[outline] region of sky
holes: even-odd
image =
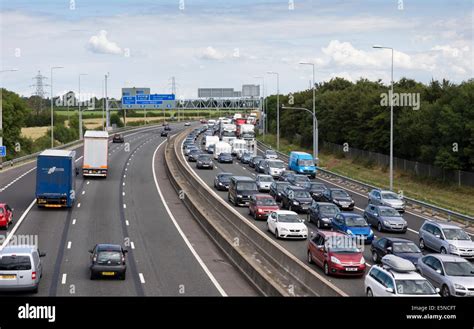
[[[1,72],[0,77],[1,86],[25,96],[31,96],[35,91],[33,78],[39,71],[48,78],[45,83],[50,84],[51,66],[64,67],[53,71],[53,94],[58,95],[70,90],[77,91],[79,74],[88,74],[81,76],[81,92],[98,96],[102,95],[104,75],[108,73],[108,96],[120,97],[122,87],[150,87],[152,93],[170,93],[172,76],[176,78],[177,98],[197,98],[197,89],[212,87],[241,89],[241,84],[261,84],[263,76],[267,94],[276,94],[276,75],[268,75],[268,71],[278,72],[280,92],[285,94],[309,88],[312,77],[311,66],[298,64],[302,61],[315,63],[316,82],[327,81],[337,76],[356,82],[360,77],[390,83],[391,50],[372,49],[375,44],[394,48],[394,80],[404,77],[427,83],[433,79],[446,79],[458,83],[474,77],[473,47],[474,13],[473,0],[323,0],[235,0],[219,1],[196,0],[2,0],[0,20],[1,70],[19,69],[15,72]],[[49,95],[49,86],[45,88]]]

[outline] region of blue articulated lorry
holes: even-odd
[[[75,160],[76,154],[74,151],[49,149],[42,152],[37,158],[36,183],[36,204],[40,207],[52,207],[56,208],[67,207],[72,207],[75,200],[75,182],[78,171],[75,165]]]

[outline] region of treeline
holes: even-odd
[[[414,106],[394,106],[394,156],[400,158],[432,164],[447,169],[474,171],[474,79],[458,84],[454,84],[447,81],[432,81],[427,85],[408,79],[402,79],[394,84],[394,94],[411,93],[418,94],[420,99],[419,110]],[[362,79],[354,83],[341,78],[335,78],[328,82],[318,84],[316,88],[316,113],[319,125],[319,140],[340,144],[348,143],[350,147],[381,153],[389,154],[390,130],[390,107],[383,104],[381,95],[387,94],[389,88],[379,81],[375,82]],[[308,148],[312,148],[312,118],[307,112],[287,109],[280,111],[280,135],[291,142]],[[289,104],[289,95],[280,95],[280,103],[286,106],[303,107],[312,110],[312,90],[306,90],[291,95],[294,101],[293,105]],[[270,132],[276,133],[276,94],[268,97],[268,116]]]

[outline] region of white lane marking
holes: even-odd
[[[143,274],[141,273],[139,273],[139,277],[142,284],[145,284],[145,280]]]
[[[86,181],[88,182],[85,184],[89,185],[90,183],[90,181]]]
[[[416,234],[420,233],[419,232],[410,228],[407,228],[407,230]]]
[[[76,223],[76,219],[73,219],[72,224],[73,225],[77,224]]]
[[[12,230],[9,233],[7,237],[4,241],[0,247],[0,251],[2,250],[4,246],[7,246],[9,242],[21,224],[26,217],[29,212],[36,202],[36,199],[34,199],[30,204],[16,223]]]
[[[123,208],[126,209],[126,204],[123,204]]]
[[[126,175],[124,175],[123,177],[125,180],[126,176]]]
[[[125,171],[128,171],[128,168],[125,168]]]
[[[70,240],[67,245],[67,249],[71,249],[71,245],[72,243]]]
[[[80,208],[81,204],[82,203],[78,203],[77,208]]]
[[[227,297],[226,293],[219,283],[212,274],[207,267],[195,250],[182,230],[176,220],[174,216],[170,210],[158,184],[155,168],[155,160],[157,152],[162,145],[167,141],[161,142],[155,150],[152,159],[152,170],[156,188],[164,206],[171,220],[175,226],[178,232],[191,252],[198,262],[206,274],[219,292],[222,296]]]
[[[122,192],[122,195],[125,196],[125,192]]]
[[[82,195],[86,194],[85,193],[85,191],[82,191]]]
[[[123,186],[125,186],[125,182],[123,182]]]
[[[366,266],[371,267],[372,267],[372,265],[366,262]]]
[[[126,226],[129,226],[129,222],[130,221],[126,220]]]
[[[131,244],[131,248],[132,250],[136,248],[135,247],[134,242],[129,243]]]
[[[61,284],[64,284],[62,285],[66,284],[67,276],[67,275],[65,272],[62,276]]]

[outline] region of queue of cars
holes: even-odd
[[[236,206],[247,206],[249,215],[256,220],[266,220],[266,229],[278,239],[308,239],[307,248],[307,261],[320,267],[326,275],[349,276],[365,276],[364,284],[366,296],[463,296],[474,295],[474,267],[467,259],[474,258],[474,244],[466,233],[455,225],[427,221],[419,231],[419,246],[414,242],[400,237],[386,237],[376,238],[374,229],[380,232],[405,233],[408,228],[408,222],[404,219],[405,205],[403,197],[390,191],[374,189],[368,193],[368,204],[361,215],[354,212],[355,202],[349,193],[342,188],[328,187],[323,183],[310,180],[312,173],[310,169],[304,169],[304,165],[310,165],[303,152],[292,152],[294,165],[301,167],[298,171],[290,169],[278,156],[276,152],[269,150],[262,155],[253,156],[244,153],[240,158],[240,164],[247,164],[249,170],[254,169],[256,173],[255,178],[235,175],[230,172],[223,172],[216,175],[213,186],[218,190],[226,191],[229,202]],[[423,255],[422,249],[429,249],[445,254],[450,257],[449,271],[437,261]],[[374,264],[369,269],[363,256],[363,244],[370,245],[371,260]],[[314,232],[309,232],[307,224],[300,214],[307,214],[308,222],[315,224],[318,229]],[[457,274],[467,281],[463,284],[455,283],[457,278],[450,278]],[[445,255],[429,254],[434,258]]]

